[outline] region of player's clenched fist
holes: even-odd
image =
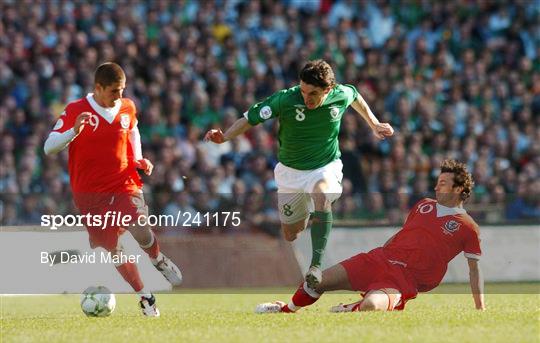
[[[225,142],[225,140],[224,133],[220,130],[222,129],[214,129],[210,130],[205,134],[204,141],[212,141],[212,142],[220,144]]]
[[[151,175],[154,166],[153,165],[148,159],[144,158],[143,159],[136,161],[136,167],[139,169],[143,170],[143,172],[147,175]]]
[[[394,132],[394,130],[390,124],[386,123],[379,123],[373,127],[373,132],[376,137],[380,139],[384,139],[384,138],[392,136]]]
[[[89,112],[84,112],[80,114],[79,114],[75,120],[74,127],[75,134],[79,135],[78,134],[83,130],[85,124],[88,123],[89,123],[90,117],[93,115]]]

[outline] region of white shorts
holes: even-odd
[[[343,165],[341,160],[338,159],[320,168],[313,170],[299,170],[285,166],[281,163],[277,164],[274,170],[275,179],[278,189],[278,204],[281,222],[287,224],[292,224],[305,219],[309,216],[310,212],[314,211],[314,205],[311,194],[316,183],[321,180],[325,180],[328,183],[329,187],[325,194],[329,201],[333,202],[339,198],[342,192],[342,181],[343,175],[342,171]]]

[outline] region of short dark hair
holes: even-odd
[[[330,65],[325,61],[321,59],[310,61],[302,68],[299,74],[300,80],[308,84],[325,89],[329,87],[334,87],[336,83],[334,73]]]
[[[99,84],[104,87],[110,86],[111,85],[125,80],[126,78],[125,74],[122,68],[117,64],[113,62],[107,62],[98,66],[95,72],[94,77],[94,83]]]
[[[441,164],[441,173],[454,173],[453,181],[454,183],[453,187],[464,187],[460,195],[462,201],[464,201],[469,198],[471,193],[474,186],[474,182],[471,173],[468,172],[466,164],[457,161],[452,159],[446,159]]]

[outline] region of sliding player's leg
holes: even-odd
[[[365,295],[358,308],[359,311],[390,311],[394,309],[401,299],[401,292],[394,288],[384,288],[376,290],[371,290]]]
[[[394,288],[384,288],[380,289],[367,291],[362,300],[348,304],[341,304],[334,306],[330,309],[330,312],[344,312],[367,311],[390,311],[394,310],[401,300],[402,295],[400,291]]]
[[[415,297],[417,292],[414,282],[406,272],[402,266],[390,263],[381,248],[377,248],[367,253],[361,253],[341,262],[341,264],[346,272],[352,289],[363,293],[363,299],[350,304],[342,304],[332,307],[331,312],[374,311],[390,311],[395,309],[400,310],[404,308],[406,301]]]
[[[338,264],[327,269],[322,272],[322,282],[318,284],[317,288],[313,289],[308,286],[307,282],[303,282],[297,289],[289,303],[278,301],[271,303],[264,303],[258,305],[255,311],[258,313],[277,313],[281,312],[288,313],[296,312],[301,308],[311,305],[317,301],[324,292],[335,290],[352,290],[347,273],[342,265]]]

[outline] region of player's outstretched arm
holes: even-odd
[[[481,310],[485,310],[484,293],[484,282],[480,268],[477,259],[468,258],[469,275],[471,290],[474,300],[476,309]]]
[[[61,133],[53,131],[49,135],[45,142],[44,147],[44,151],[46,155],[55,154],[61,151],[66,148],[73,139],[81,132],[91,116],[91,112],[84,112],[79,114],[75,120],[74,126],[70,129]]]
[[[220,129],[216,129],[210,130],[205,134],[204,141],[211,141],[215,143],[220,144],[230,140],[242,134],[252,127],[248,122],[247,118],[239,118],[224,134]]]
[[[395,131],[389,123],[380,123],[379,121],[372,112],[367,103],[359,93],[357,97],[351,105],[355,111],[359,113],[362,117],[368,124],[377,138],[382,139],[392,136]]]

